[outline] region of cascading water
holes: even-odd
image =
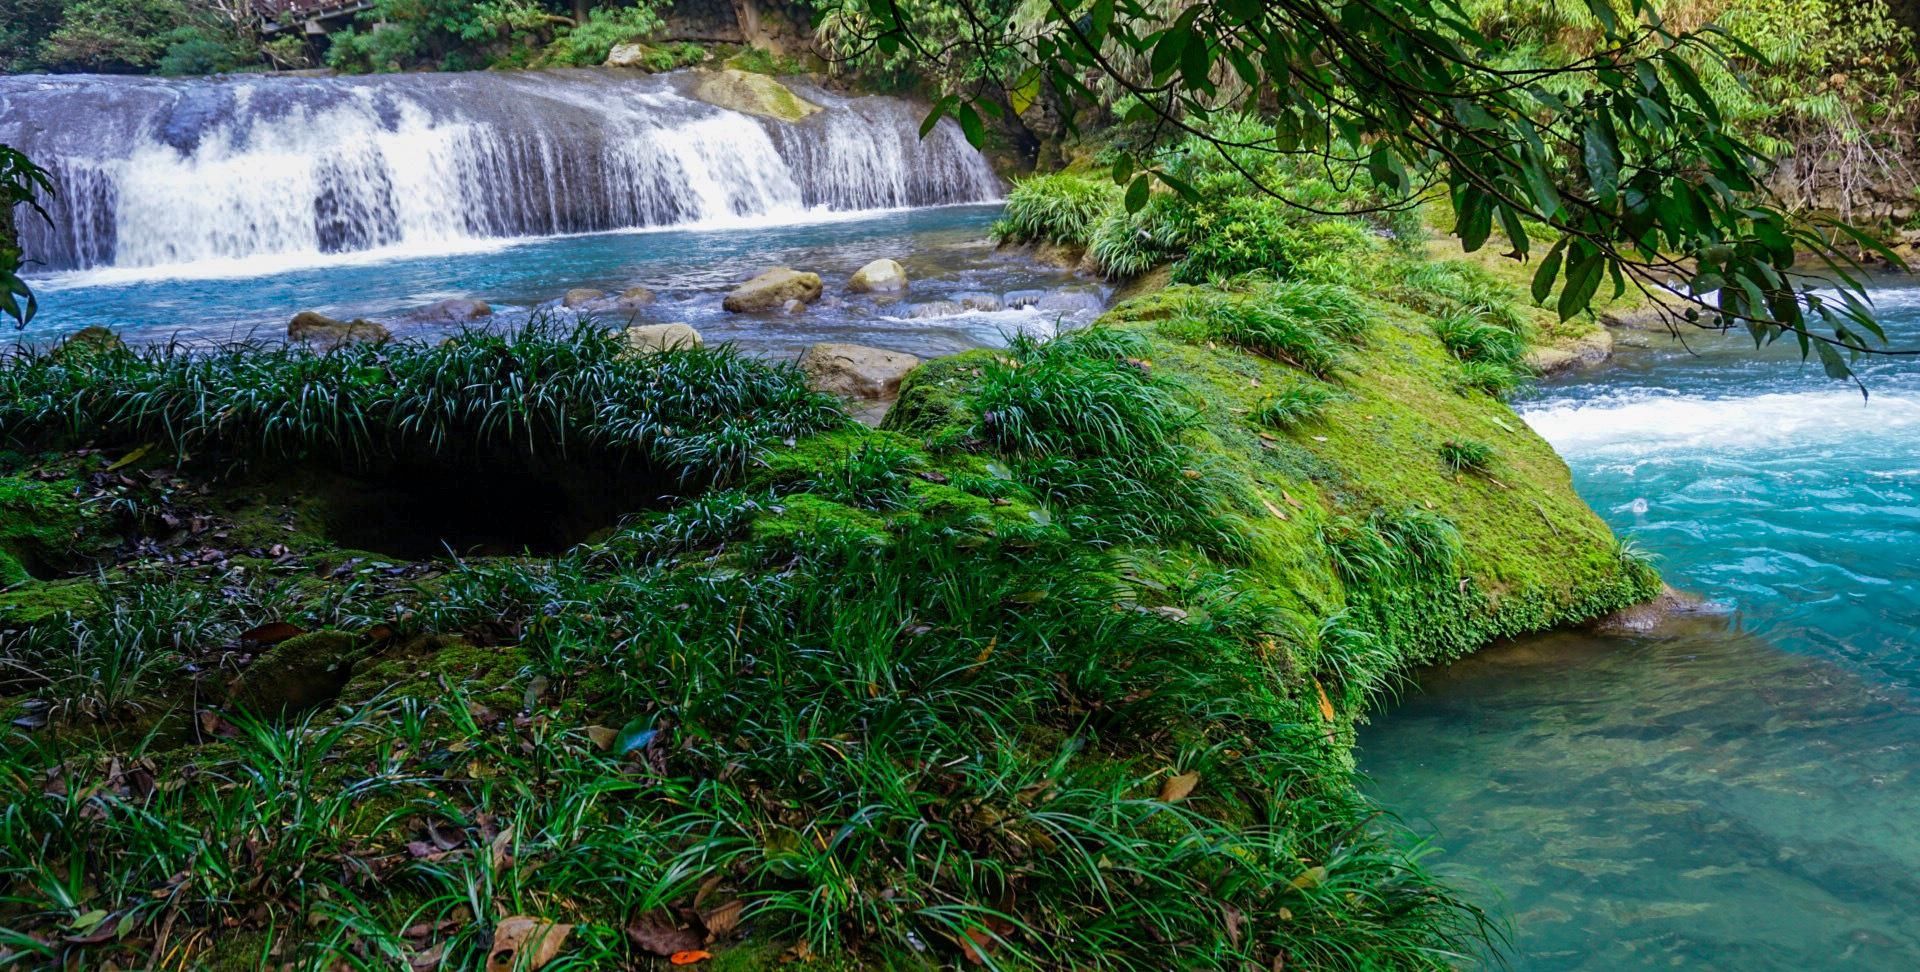
[[[791,125],[730,111],[692,99],[689,78],[589,70],[338,78],[141,79],[84,77],[0,77],[0,141],[21,148],[53,174],[57,193],[47,204],[51,222],[22,215],[23,243],[43,271],[312,258],[388,248],[417,252],[456,250],[483,241],[648,227],[789,221],[819,210],[846,211],[985,201],[999,197],[998,179],[950,122],[920,138],[920,108],[895,98],[844,98],[805,84],[795,91],[826,110]]]

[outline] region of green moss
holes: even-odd
[[[239,678],[229,701],[237,709],[268,715],[306,711],[335,700],[352,677],[354,665],[370,647],[363,636],[339,631],[323,631],[300,635],[277,644],[250,664]]]
[[[17,477],[0,477],[0,555],[5,555],[22,575],[31,571],[58,571],[76,567],[103,544],[103,539],[91,531],[99,519],[78,501],[79,481],[66,479],[47,481]],[[0,566],[0,582],[15,583],[24,577],[6,578],[7,568]]]
[[[64,616],[85,616],[97,612],[102,606],[102,595],[98,586],[89,580],[70,580],[50,583],[30,582],[18,587],[0,592],[0,627],[24,628],[59,619]]]

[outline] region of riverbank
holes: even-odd
[[[309,352],[259,349],[189,358],[100,347],[9,364],[6,471],[39,522],[92,541],[89,562],[59,563],[16,542],[25,583],[0,594],[12,661],[5,782],[17,811],[0,865],[16,887],[10,950],[89,957],[185,947],[208,960],[477,962],[522,917],[567,928],[565,959],[582,966],[704,950],[739,968],[788,956],[831,961],[1163,962],[1171,941],[1201,965],[1427,966],[1471,945],[1480,917],[1429,881],[1404,843],[1372,831],[1348,770],[1354,719],[1410,663],[1460,655],[1494,638],[1578,621],[1652,595],[1658,584],[1573,494],[1561,461],[1496,398],[1461,380],[1456,271],[1431,271],[1389,292],[1311,281],[1157,290],[1064,339],[942,358],[912,374],[881,431],[860,429],[790,370],[708,350],[639,354],[593,329]],[[46,898],[46,879],[75,866],[91,876],[81,899]]]

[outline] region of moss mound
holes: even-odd
[[[1574,496],[1563,465],[1498,399],[1455,381],[1460,364],[1426,316],[1338,289],[1262,283],[1144,295],[1081,334],[933,361],[911,375],[882,430],[852,426],[777,370],[711,350],[601,359],[597,334],[380,351],[399,360],[372,376],[372,352],[192,360],[113,353],[114,387],[36,359],[15,362],[0,382],[38,391],[13,409],[9,433],[36,444],[69,435],[82,414],[111,436],[200,444],[225,426],[223,462],[286,455],[377,470],[380,457],[443,449],[497,469],[525,469],[566,447],[640,465],[670,490],[631,502],[632,520],[563,554],[392,562],[319,547],[221,563],[129,564],[106,572],[92,612],[44,612],[0,635],[0,652],[34,674],[0,684],[29,725],[1,754],[0,921],[26,932],[5,946],[46,961],[131,962],[165,935],[200,928],[198,961],[478,965],[506,915],[577,925],[563,961],[603,968],[709,948],[731,967],[987,965],[1005,968],[1424,968],[1443,964],[1485,932],[1484,916],[1437,884],[1351,785],[1352,726],[1400,671],[1504,636],[1580,620],[1654,594],[1658,583]],[[271,422],[270,398],[245,389],[327,381],[346,420]],[[1442,444],[1489,442],[1484,469],[1449,468]],[[509,382],[441,383],[487,364]],[[193,408],[169,391],[191,384],[217,393]],[[162,425],[124,396],[174,409]]]

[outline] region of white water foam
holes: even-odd
[[[1521,413],[1530,426],[1562,453],[1572,455],[1639,455],[1687,451],[1747,451],[1788,446],[1803,447],[1869,438],[1920,435],[1920,396],[1907,389],[1890,389],[1863,401],[1858,391],[1837,387],[1829,390],[1765,393],[1731,399],[1635,391],[1584,401],[1549,401],[1523,407]]]

